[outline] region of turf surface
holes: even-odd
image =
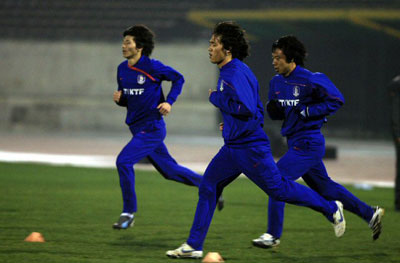
[[[191,226],[197,200],[197,189],[166,180],[156,172],[137,172],[136,184],[139,208],[135,225],[132,229],[116,231],[110,227],[118,218],[122,204],[117,172],[112,169],[97,169],[49,166],[32,164],[14,164],[0,163],[0,262],[181,262],[202,262],[198,260],[178,260],[165,257],[165,251],[176,248],[185,241]],[[384,231],[379,241],[373,242],[367,224],[353,214],[345,213],[347,221],[347,230],[343,238],[337,239],[334,235],[332,227],[324,217],[308,209],[287,205],[285,227],[281,245],[276,249],[268,250],[252,247],[251,240],[259,236],[265,230],[266,224],[267,198],[256,186],[246,179],[238,179],[225,189],[226,208],[221,212],[216,211],[204,248],[204,252],[217,251],[229,262],[400,262],[400,213],[393,210],[393,189],[375,188],[371,191],[348,188],[363,200],[371,204],[378,204],[385,207]],[[31,243],[22,241],[32,232],[42,232],[47,243]]]

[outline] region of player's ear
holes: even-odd
[[[144,51],[143,50],[143,45],[140,43],[135,42],[136,46],[136,50],[140,52]]]

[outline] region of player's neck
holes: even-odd
[[[218,66],[220,69],[231,61],[232,61],[232,56],[230,55],[231,56],[226,56],[223,61],[222,60],[219,64],[218,62]]]
[[[128,58],[128,63],[130,66],[134,66],[139,60],[141,57],[141,53],[138,53],[132,57]]]
[[[297,65],[296,64],[292,62],[292,63],[289,64],[289,71],[285,74],[283,75],[286,77],[288,77],[295,69]]]

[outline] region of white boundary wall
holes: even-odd
[[[125,130],[124,122],[125,110],[116,106],[112,101],[112,94],[116,86],[116,71],[118,64],[124,60],[121,54],[121,43],[51,42],[25,41],[0,41],[0,69],[0,103],[2,107],[0,114],[0,130],[19,131],[29,129],[58,131]],[[215,88],[218,69],[208,61],[207,42],[194,44],[157,44],[152,57],[156,58],[180,71],[185,77],[186,81],[183,92],[174,105],[171,114],[167,117],[168,133],[204,134],[217,133],[217,111],[208,101],[208,88]],[[168,93],[170,84],[164,86],[164,94]]]

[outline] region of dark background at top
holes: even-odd
[[[336,85],[344,95],[346,102],[343,108],[334,116],[329,119],[328,129],[324,131],[327,135],[341,137],[381,139],[390,139],[390,102],[387,90],[387,85],[391,79],[400,73],[400,39],[382,32],[356,25],[346,21],[285,21],[281,22],[244,20],[238,21],[252,37],[252,54],[246,61],[259,79],[262,99],[266,99],[269,80],[274,74],[271,64],[271,43],[282,35],[293,34],[303,41],[308,49],[309,55],[306,65],[308,69],[325,73]],[[224,1],[159,0],[153,1],[132,1],[124,0],[110,1],[106,0],[96,1],[43,0],[39,1],[17,0],[6,0],[0,2],[0,38],[5,39],[60,41],[121,42],[121,33],[128,26],[139,23],[147,24],[157,35],[157,43],[185,42],[190,43],[202,41],[207,45],[211,30],[195,24],[187,19],[188,12],[195,10],[255,10],[271,8],[356,8],[375,8],[400,9],[400,1],[353,1],[329,0],[269,1]],[[400,31],[400,20],[378,21]]]

